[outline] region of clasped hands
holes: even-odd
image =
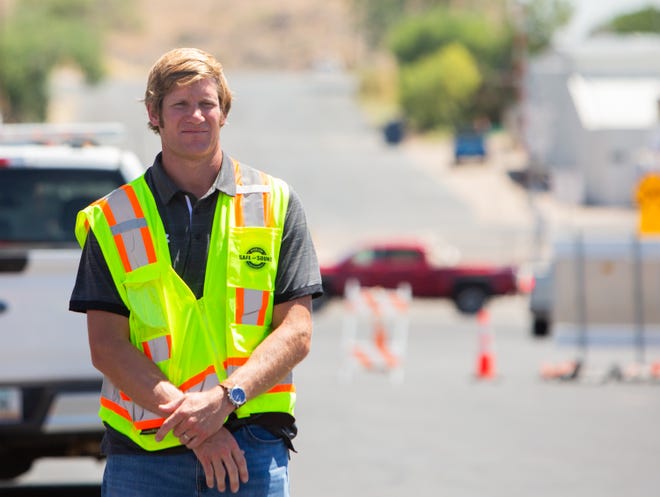
[[[249,477],[245,457],[232,434],[222,425],[234,407],[229,403],[222,387],[218,387],[209,391],[185,393],[177,399],[160,405],[159,408],[167,417],[155,436],[156,440],[161,441],[170,430],[185,446],[194,451],[204,470],[208,488],[215,486],[222,492],[226,490],[226,480],[228,480],[230,489],[234,493],[238,491],[240,483],[246,483]]]

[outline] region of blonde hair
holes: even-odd
[[[202,50],[194,48],[178,48],[167,52],[159,58],[150,70],[145,93],[144,103],[152,112],[156,112],[160,120],[163,99],[171,91],[174,86],[184,86],[203,79],[212,79],[216,82],[220,107],[226,118],[231,108],[232,94],[223,73],[222,64],[210,54]],[[158,127],[149,122],[148,126],[156,133],[160,133]]]

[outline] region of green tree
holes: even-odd
[[[443,6],[405,17],[389,31],[388,45],[400,66],[400,70],[452,43],[457,42],[467,49],[474,59],[481,75],[481,86],[473,95],[470,105],[463,103],[459,106],[465,113],[462,120],[467,123],[472,118],[484,117],[495,123],[500,123],[505,110],[515,101],[519,75],[518,69],[525,52],[537,52],[548,46],[556,29],[569,19],[572,11],[566,0],[519,0],[518,6],[522,15],[517,18],[511,15],[512,11],[506,9],[506,2],[449,2],[450,7]],[[483,9],[477,9],[476,5],[482,5]]]
[[[446,125],[459,126],[475,94],[483,81],[475,60],[469,51],[459,43],[453,42],[431,54],[403,67],[400,74],[401,86],[401,105],[409,120],[416,129],[423,131]]]
[[[386,39],[389,31],[403,18],[409,15],[421,14],[439,6],[449,6],[453,0],[351,0],[359,28],[362,32],[367,45],[371,49],[378,49]]]
[[[391,30],[388,44],[398,61],[402,64],[410,63],[430,53],[437,51],[441,47],[457,40],[462,44],[479,59],[490,65],[497,65],[506,60],[512,34],[512,27],[507,23],[496,23],[477,12],[438,8],[429,12],[409,17],[403,20]]]
[[[53,69],[60,64],[73,64],[80,68],[89,84],[98,82],[104,76],[103,55],[103,33],[110,23],[120,22],[116,16],[119,12],[127,12],[130,2],[126,0],[18,0],[12,4],[13,8],[5,13],[0,40],[0,110],[6,122],[41,121],[45,119],[48,105],[48,79]]]
[[[480,74],[480,87],[471,94],[470,106],[462,101],[459,106],[464,112],[463,121],[467,121],[474,117],[486,117],[495,122],[499,121],[502,108],[510,103],[513,97],[513,86],[511,81],[513,29],[508,22],[496,22],[477,13],[452,9],[439,8],[422,15],[415,16],[404,20],[390,32],[389,45],[403,72],[406,67],[451,44],[458,43],[468,51]]]
[[[616,17],[594,30],[597,32],[608,32],[620,34],[643,33],[660,33],[660,10],[654,7],[650,6],[640,10],[624,14]]]
[[[526,38],[527,48],[530,53],[535,54],[542,51],[550,45],[553,36],[557,29],[565,25],[570,19],[573,13],[573,8],[567,0],[529,0],[527,1],[517,0],[523,9],[524,13],[524,23],[522,27]]]

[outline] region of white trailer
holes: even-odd
[[[644,363],[646,347],[660,345],[660,237],[642,237],[632,234],[625,236],[589,236],[579,233],[569,239],[555,243],[552,267],[552,311],[553,333],[558,344],[575,344],[584,354],[590,346],[631,346],[635,348],[638,362]]]

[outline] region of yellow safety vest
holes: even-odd
[[[203,297],[198,300],[172,267],[167,238],[154,198],[143,176],[116,190],[79,212],[76,224],[76,238],[82,247],[91,228],[95,234],[119,294],[129,310],[130,340],[135,347],[156,363],[169,380],[185,392],[204,391],[216,386],[247,361],[253,351],[271,331],[274,291],[280,245],[289,196],[288,186],[281,180],[235,162],[236,196],[219,195],[214,217],[206,270]],[[153,436],[165,419],[136,404],[106,377],[102,388],[99,414],[102,420],[147,450],[158,450],[180,445],[179,440],[170,433],[159,443]],[[235,413],[240,418],[263,412],[283,412],[294,415],[295,389],[291,374],[267,392],[250,400]]]

